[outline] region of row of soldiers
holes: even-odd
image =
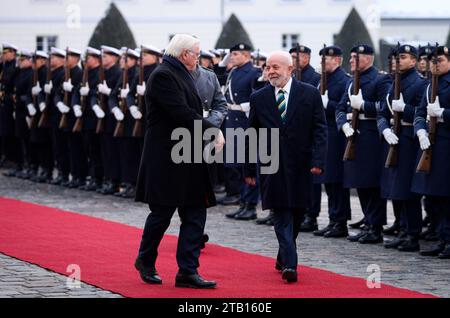
[[[293,77],[320,89],[328,126],[328,145],[327,164],[324,175],[314,179],[312,203],[299,230],[328,238],[347,237],[348,241],[364,244],[384,243],[383,232],[396,235],[395,239],[386,241],[385,247],[407,252],[420,251],[420,239],[439,242],[430,249],[421,251],[422,255],[450,259],[450,156],[450,74],[449,49],[444,46],[426,46],[419,49],[406,44],[393,49],[390,55],[390,72],[383,72],[374,67],[374,49],[368,45],[358,45],[352,48],[350,61],[352,76],[342,69],[343,50],[337,46],[326,46],[318,53],[322,58],[321,75],[310,65],[311,49],[298,45],[290,50],[295,68]],[[242,43],[231,49],[232,66],[228,76],[225,90],[229,111],[223,127],[246,128],[249,96],[259,87],[261,78],[267,83],[267,74],[251,64],[251,47]],[[258,200],[258,186],[252,187],[242,182],[241,166],[225,163],[226,197],[218,202],[226,205],[239,197],[240,208],[226,217],[241,220],[256,219],[255,207]],[[350,225],[361,230],[355,235],[349,235],[347,222],[351,219],[350,189],[356,189],[365,219]],[[317,220],[320,210],[322,184],[324,185],[328,199],[329,224],[323,229],[318,229]],[[396,218],[394,225],[386,230],[382,230],[387,221],[387,200],[392,201]],[[271,212],[266,218],[257,220],[258,224],[274,224]],[[424,201],[428,221],[422,221],[422,201]],[[428,225],[428,230],[422,233],[423,225]]]
[[[126,48],[121,50],[107,46],[102,46],[101,50],[89,47],[84,53],[72,48],[63,49],[51,48],[49,54],[43,51],[29,52],[10,44],[3,44],[3,51],[1,69],[1,84],[0,134],[4,158],[10,159],[17,166],[4,174],[10,177],[17,177],[43,183],[49,183],[128,198],[133,198],[141,154],[145,126],[142,122],[145,111],[144,93],[146,81],[159,62],[163,52],[152,46],[142,46],[139,51]],[[57,172],[54,176],[55,165]]]

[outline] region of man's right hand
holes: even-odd
[[[48,82],[50,83],[44,85],[44,92],[47,94],[51,94],[51,93],[53,86],[52,81]]]
[[[245,183],[250,186],[256,186],[256,178],[254,177],[246,177],[245,179]]]
[[[37,82],[35,87],[34,85],[32,88],[32,96],[36,96],[39,95],[42,90],[40,86],[39,82]]]
[[[103,81],[103,83],[98,84],[98,91],[103,94],[109,96],[111,92],[111,90],[108,86],[106,82],[106,81],[107,80]]]
[[[354,130],[350,125],[349,123],[345,123],[342,127],[342,130],[347,138],[348,138],[354,135]]]
[[[430,146],[431,145],[430,141],[428,137],[428,134],[425,129],[420,129],[417,131],[417,135],[419,140],[420,146],[422,150],[427,150]]]

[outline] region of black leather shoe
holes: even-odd
[[[68,182],[68,177],[66,176],[60,176],[59,174],[59,176],[51,181],[50,184],[55,185],[62,185],[62,183],[64,183]]]
[[[230,205],[235,205],[239,204],[240,200],[240,195],[237,195],[229,196],[228,195],[223,198],[217,201],[219,202],[216,203],[227,206]]]
[[[273,225],[273,217],[274,212],[271,210],[268,215],[267,217],[259,219],[256,220],[256,224],[261,225]],[[272,223],[272,224],[268,224],[268,222]]]
[[[74,179],[68,183],[66,187],[72,189],[76,189],[84,185],[84,183],[81,179],[77,178]]]
[[[424,239],[429,242],[434,242],[439,241],[439,234],[436,232],[431,232],[427,234]]]
[[[336,223],[332,221],[330,221],[330,222],[327,226],[320,230],[317,230],[313,232],[313,235],[318,236],[324,236],[324,234],[331,230],[335,225]]]
[[[384,245],[384,247],[388,249],[392,248],[393,249],[397,248],[407,240],[407,236],[405,232],[403,231],[401,231],[397,236],[397,237],[391,240],[387,241]]]
[[[200,249],[204,249],[206,244],[209,240],[209,238],[208,234],[203,234],[200,245]]]
[[[298,281],[298,278],[297,271],[293,269],[289,268],[285,268],[282,273],[282,279],[287,281],[289,283],[293,283]]]
[[[355,223],[349,224],[349,227],[353,229],[360,229],[364,224],[365,220],[364,218],[359,221]]]
[[[246,207],[246,204],[245,203],[241,203],[239,209],[233,212],[226,214],[227,219],[228,218],[230,218],[234,219],[235,217],[236,216],[244,211]]]
[[[256,207],[257,206],[251,205],[247,205],[246,209],[234,217],[234,219],[239,220],[245,220],[243,221],[249,220],[253,220],[257,218]]]
[[[17,169],[13,169],[3,173],[3,176],[8,177],[16,177],[20,174],[21,170]]]
[[[50,183],[52,180],[52,176],[51,172],[42,172],[42,173],[38,175],[34,178],[32,178],[32,181],[40,183]]]
[[[416,252],[420,251],[419,237],[417,236],[408,236],[406,240],[400,245],[398,246],[398,250],[404,252]]]
[[[196,274],[189,275],[185,275],[178,273],[177,273],[175,281],[175,287],[191,288],[202,289],[213,289],[216,287],[217,283],[214,281],[208,281],[203,279],[200,275]]]
[[[130,185],[130,186],[125,189],[120,196],[123,198],[134,198],[136,194],[136,192],[135,187]]]
[[[383,234],[388,235],[398,235],[401,229],[400,230],[400,226],[399,222],[394,222],[392,226],[388,228],[383,230]]]
[[[438,256],[439,259],[450,259],[450,243],[449,243],[447,244],[446,244],[445,248]]]
[[[118,185],[111,183],[104,185],[104,188],[103,188],[98,192],[104,195],[113,195],[113,194],[118,192],[119,188]]]
[[[340,238],[347,237],[348,235],[348,229],[346,223],[336,223],[334,227],[324,234],[324,237],[327,238]]]
[[[445,242],[441,241],[436,245],[431,248],[432,249],[424,250],[420,251],[420,255],[425,256],[437,256],[445,250],[446,246]]]
[[[382,243],[383,241],[382,230],[380,229],[370,229],[368,233],[360,238],[358,241],[361,244],[373,244]]]
[[[162,284],[162,280],[154,267],[145,267],[143,263],[140,259],[137,259],[135,263],[135,267],[139,272],[141,278],[145,283],[152,284]]]
[[[305,219],[301,225],[299,231],[302,232],[312,232],[318,229],[318,226],[317,221],[315,217],[306,216]]]
[[[351,242],[358,242],[360,238],[367,234],[369,230],[370,229],[366,226],[364,226],[360,231],[359,233],[352,235],[350,235],[346,238]]]

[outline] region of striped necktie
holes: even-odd
[[[283,89],[282,89],[278,92],[277,97],[277,105],[278,111],[280,115],[283,122],[284,122],[285,118],[286,118],[287,108],[285,96],[285,93]]]

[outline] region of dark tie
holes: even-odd
[[[285,93],[283,89],[282,89],[278,92],[277,97],[277,105],[278,111],[280,115],[283,122],[285,121],[287,110],[286,100],[285,97]]]

